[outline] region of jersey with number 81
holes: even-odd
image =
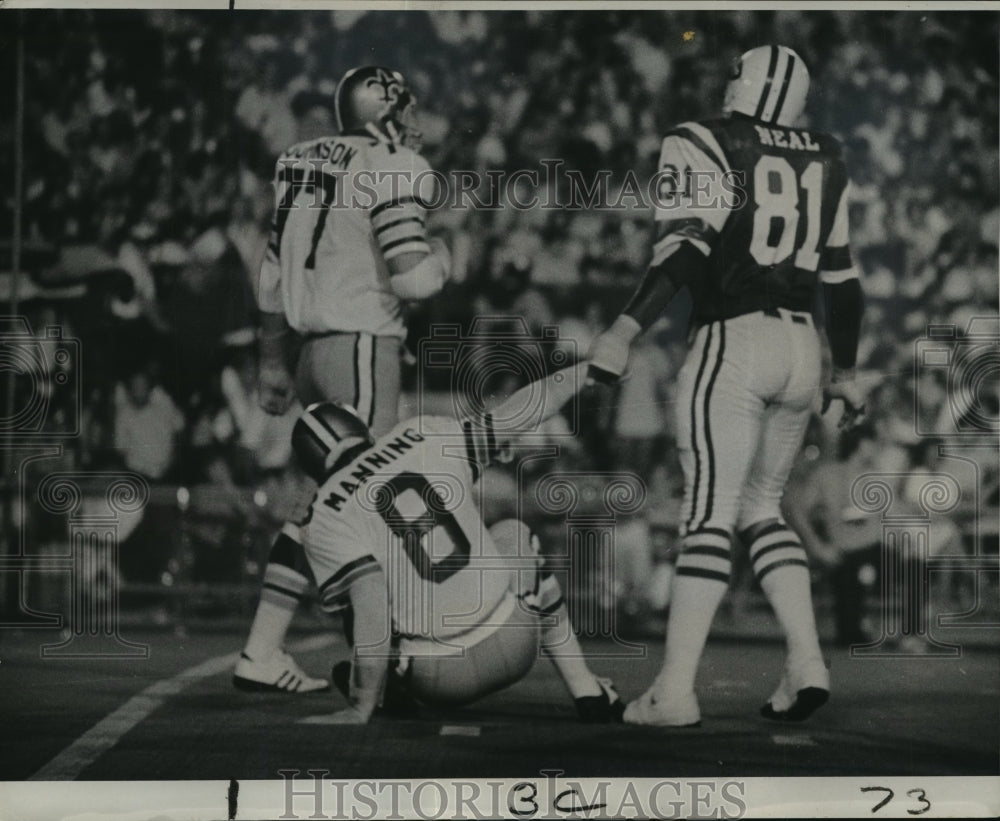
[[[784,309],[812,312],[817,277],[832,284],[856,276],[847,244],[847,177],[838,141],[829,135],[812,130],[777,126],[734,114],[728,117],[677,126],[663,139],[655,216],[658,229],[652,264],[659,265],[686,239],[708,257],[707,275],[692,285],[696,319],[700,324],[763,310]]]
[[[299,532],[318,584],[324,609],[333,611],[347,603],[350,586],[360,577],[380,569],[386,574],[395,632],[409,638],[448,639],[482,624],[505,596],[514,571],[498,555],[474,498],[473,482],[477,471],[497,454],[491,416],[463,423],[449,417],[417,417],[404,421],[324,481]]]

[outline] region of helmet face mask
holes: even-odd
[[[342,133],[364,131],[384,142],[403,145],[417,152],[421,147],[421,134],[416,125],[416,99],[408,83],[401,73],[381,66],[365,66],[348,71],[338,85],[335,96],[335,105],[338,124]]]
[[[735,63],[729,77],[723,104],[723,112],[738,113],[761,121],[787,126],[795,122],[803,111],[810,82],[809,73],[803,60],[792,50],[784,46],[763,46],[746,51]]]

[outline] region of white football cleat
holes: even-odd
[[[700,710],[694,691],[678,695],[662,696],[650,689],[641,696],[627,705],[623,717],[625,723],[669,727],[687,727],[700,725]]]
[[[803,721],[828,701],[830,687],[829,672],[822,657],[811,657],[793,666],[786,662],[785,670],[777,688],[768,702],[761,709],[761,715],[765,718],[777,721]]]
[[[326,679],[313,678],[306,674],[286,651],[280,650],[264,660],[254,660],[242,652],[235,668],[232,681],[235,688],[246,691],[294,693],[303,693],[329,690],[330,684]]]

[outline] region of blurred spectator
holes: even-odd
[[[665,352],[657,343],[655,332],[651,330],[637,341],[631,352],[627,377],[622,380],[615,403],[614,435],[615,439],[615,457],[617,469],[632,471],[646,483],[650,480],[654,467],[663,461],[668,441],[667,433],[673,426],[671,397],[675,373]]]
[[[177,440],[185,425],[185,418],[166,392],[158,385],[150,370],[137,370],[115,389],[114,447],[124,462],[125,467],[153,480],[162,480],[167,477],[175,461]]]
[[[814,80],[806,120],[844,139],[852,176],[851,227],[868,306],[858,355],[875,430],[877,470],[911,471],[916,423],[952,432],[978,400],[994,418],[1000,407],[996,386],[984,383],[979,394],[949,391],[945,370],[915,369],[915,343],[933,322],[966,326],[970,316],[997,316],[1000,155],[996,15],[975,12],[719,11],[654,12],[617,9],[580,13],[525,11],[246,13],[231,16],[161,10],[48,10],[24,14],[27,48],[24,224],[26,269],[64,275],[59,266],[34,265],[37,249],[68,249],[98,275],[71,277],[87,294],[61,304],[54,321],[82,338],[84,390],[88,409],[126,405],[124,420],[150,415],[160,432],[123,428],[124,451],[153,475],[170,476],[167,440],[198,439],[219,482],[248,482],[281,462],[280,431],[260,424],[245,379],[250,363],[230,364],[230,350],[251,340],[257,321],[254,284],[269,225],[274,161],[288,144],[334,131],[334,80],[354,64],[396,65],[413,80],[432,166],[487,171],[537,170],[542,178],[535,188],[526,179],[500,192],[501,209],[445,208],[429,217],[453,237],[455,278],[447,299],[418,309],[408,342],[415,352],[435,322],[467,325],[474,314],[520,315],[532,331],[559,324],[564,352],[583,354],[594,329],[623,304],[650,252],[650,221],[644,209],[516,208],[511,200],[550,196],[540,161],[559,160],[592,183],[598,171],[610,171],[612,200],[629,170],[645,181],[667,128],[718,109],[730,59],[761,42],[788,42],[806,59]],[[660,475],[671,448],[648,445],[656,426],[669,437],[673,416],[661,387],[676,375],[665,341],[650,339],[636,356],[613,438],[606,408],[583,408],[581,444],[568,458],[587,468],[611,468],[615,449],[642,474]],[[139,385],[134,392],[145,404],[126,398],[136,355],[153,356],[170,393],[190,418],[209,417],[208,433],[177,430],[164,388]],[[13,94],[0,99],[0,179],[13,179]],[[88,416],[80,458],[98,465],[108,437],[96,410]],[[408,387],[446,387],[451,375],[413,368]],[[13,211],[9,195],[0,204],[0,236],[10,236]],[[675,341],[687,317],[679,299],[670,316]],[[40,273],[31,286],[57,284]],[[219,442],[211,423],[229,427]]]
[[[256,357],[249,348],[242,350],[235,364],[224,368],[221,375],[221,389],[226,407],[217,415],[213,425],[215,437],[221,442],[232,444],[231,462],[235,480],[242,485],[248,485],[269,474],[280,473],[287,467],[291,458],[291,437],[292,429],[303,408],[295,401],[286,414],[277,416],[266,413],[259,405],[258,398]]]
[[[882,528],[879,517],[863,512],[852,503],[850,493],[855,480],[874,469],[878,447],[874,428],[867,424],[841,434],[836,461],[819,465],[804,482],[790,483],[786,494],[785,511],[811,557],[831,569],[830,579],[833,593],[837,643],[843,647],[871,640],[863,625],[867,599],[873,590],[878,570],[881,566]]]

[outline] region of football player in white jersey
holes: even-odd
[[[352,69],[340,81],[334,98],[340,134],[302,142],[289,148],[277,161],[275,183],[276,205],[270,238],[260,273],[259,304],[262,312],[260,382],[261,404],[268,413],[284,414],[296,396],[303,405],[328,400],[350,404],[377,437],[397,423],[402,348],[405,335],[404,302],[431,297],[441,289],[450,272],[450,255],[441,241],[429,239],[425,231],[426,203],[434,196],[435,182],[428,164],[419,154],[419,133],[414,126],[415,99],[403,75],[390,69],[374,66]],[[260,602],[233,681],[240,689],[303,692],[328,688],[328,681],[307,676],[282,648],[292,615],[310,585],[305,560],[293,537],[278,536],[265,571]],[[282,532],[295,533],[294,525]]]
[[[297,423],[292,440],[299,458],[320,484],[308,516],[297,532],[316,577],[324,609],[332,611],[351,606],[353,661],[347,692],[349,707],[330,715],[313,717],[312,723],[365,723],[379,704],[389,675],[417,701],[435,705],[461,705],[516,682],[529,671],[540,650],[553,661],[584,721],[619,722],[624,708],[610,681],[597,678],[587,667],[555,577],[545,572],[536,540],[522,522],[508,519],[486,529],[476,500],[478,475],[517,436],[555,414],[575,393],[586,368],[580,364],[521,389],[491,413],[460,422],[448,417],[423,416],[405,420],[377,441],[351,409],[328,402],[310,406]],[[541,395],[534,414],[520,412]]]

